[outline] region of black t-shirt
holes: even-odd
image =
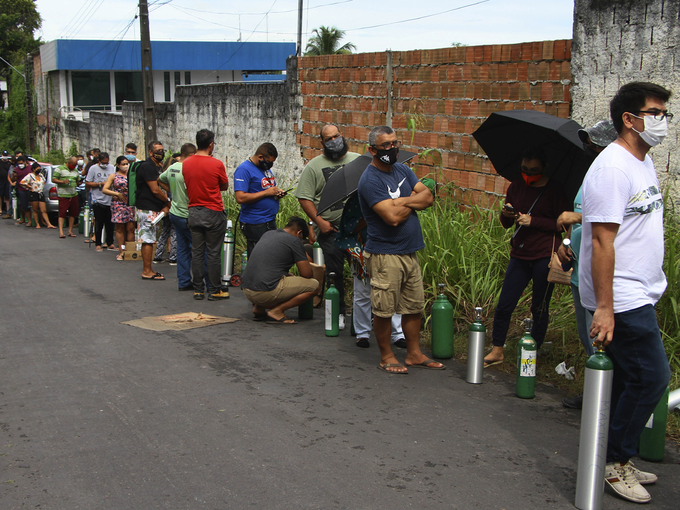
[[[150,157],[140,164],[136,172],[137,193],[136,202],[136,209],[145,210],[157,212],[161,211],[165,206],[165,202],[154,195],[148,185],[146,181],[156,181],[160,174],[160,169]]]
[[[282,276],[286,276],[291,267],[299,261],[307,260],[302,241],[281,229],[267,231],[256,244],[250,257],[245,271],[242,277],[242,287],[254,291],[269,291],[276,288]]]
[[[0,177],[3,181],[7,181],[7,177],[10,167],[12,166],[10,161],[8,160],[0,160]]]

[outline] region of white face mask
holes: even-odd
[[[80,159],[76,161],[78,166],[83,166],[84,164],[84,160]]]
[[[661,120],[656,120],[653,116],[649,115],[642,117],[632,114],[630,114],[637,118],[642,118],[644,122],[644,131],[640,132],[633,128],[647,144],[653,147],[661,143],[667,135],[668,131],[668,127],[667,118],[665,117]]]
[[[102,169],[106,169],[108,166],[108,162],[107,164],[101,163],[100,162],[100,166]]]
[[[18,166],[17,164],[18,168],[23,169],[25,168],[25,165],[23,164],[18,164]]]

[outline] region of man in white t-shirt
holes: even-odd
[[[652,498],[642,485],[654,483],[657,475],[638,471],[629,460],[638,453],[636,444],[647,422],[669,383],[670,369],[658,326],[654,307],[666,288],[666,279],[662,269],[664,254],[663,201],[654,165],[647,152],[666,137],[668,120],[672,118],[665,105],[672,93],[661,86],[644,82],[632,82],[621,87],[610,103],[611,116],[619,137],[599,155],[590,168],[583,183],[582,205],[583,223],[580,257],[580,293],[582,306],[594,314],[590,334],[598,342],[603,342],[614,367],[605,481],[623,498],[640,503],[647,503]]]

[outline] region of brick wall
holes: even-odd
[[[392,125],[405,150],[417,152],[432,148],[441,151],[443,169],[437,168],[439,156],[415,158],[415,170],[418,175],[434,174],[438,182],[455,184],[454,196],[466,203],[489,207],[505,193],[508,182],[499,177],[471,134],[491,112],[518,109],[535,109],[565,118],[570,116],[571,41],[560,40],[519,44],[449,48],[391,53],[392,69]],[[298,65],[301,119],[298,125],[297,139],[305,162],[322,152],[318,133],[323,124],[330,122],[338,125],[354,151],[364,152],[371,127],[388,123],[388,61],[390,54],[386,52],[300,58]],[[409,121],[416,124],[415,132],[407,128]]]

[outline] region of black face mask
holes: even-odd
[[[271,169],[273,165],[273,162],[268,162],[268,161],[264,159],[260,161],[258,161],[257,167],[264,171]]]
[[[348,147],[344,137],[339,137],[323,143],[324,153],[329,159],[339,159],[347,153]]]
[[[398,161],[399,149],[398,147],[393,147],[388,150],[382,149],[377,149],[377,158],[383,163],[390,166],[394,164]]]
[[[153,156],[156,161],[160,162],[163,160],[164,156],[165,155],[163,150],[157,150],[159,151],[154,151]]]

